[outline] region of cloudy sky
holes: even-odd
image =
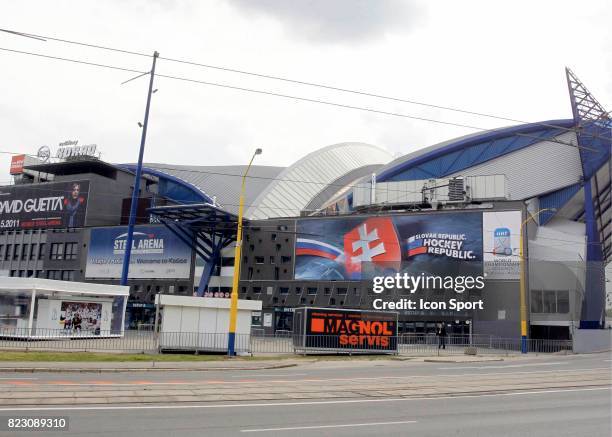
[[[348,0],[228,0],[18,1],[0,0],[0,27],[148,53],[158,50],[162,56],[296,79],[503,116],[527,122],[571,117],[563,67],[570,66],[605,106],[612,109],[612,11],[608,1],[524,1],[506,2],[474,1]],[[259,164],[287,165],[311,151],[336,142],[361,141],[381,146],[399,155],[475,130],[427,122],[159,78],[156,82],[145,159],[150,162],[209,165],[244,163],[255,146],[264,148]],[[132,74],[0,51],[0,151],[34,153],[41,145],[55,146],[66,139],[98,144],[106,161],[135,162],[141,133],[136,123],[143,118],[147,80],[143,78],[121,86]],[[159,60],[158,73],[357,106],[485,128],[513,123],[397,102],[370,98]],[[150,67],[150,59],[0,33],[0,47],[72,58],[144,71]],[[8,155],[0,155],[0,168],[7,169],[0,181],[8,180]]]

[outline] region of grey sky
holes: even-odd
[[[397,32],[403,33],[418,25],[422,9],[417,3],[411,0],[309,0],[297,1],[275,0],[230,0],[238,12],[246,14],[258,14],[280,22],[285,32],[289,36],[309,42],[316,42],[326,44],[340,43],[353,44],[372,41]]]
[[[612,38],[609,24],[612,18],[608,1],[553,1],[504,3],[485,1],[297,1],[266,0],[150,1],[0,1],[0,27],[146,52],[157,50],[165,56],[271,74],[495,114],[531,121],[571,117],[563,68],[570,65],[604,105],[612,109]],[[287,165],[315,149],[337,142],[364,141],[384,147],[394,153],[404,154],[433,143],[474,131],[467,129],[294,101],[159,78],[156,84],[145,161],[205,165],[245,163],[254,147],[264,148],[258,164]],[[147,82],[143,79],[121,86],[130,74],[0,52],[0,150],[33,153],[42,145],[54,146],[69,138],[100,145],[104,159],[116,162],[136,161]],[[160,61],[158,72],[384,110],[490,128],[512,123],[277,82]],[[64,56],[144,70],[150,68],[148,59],[0,34],[0,47]],[[2,154],[0,166],[7,181],[9,157]]]

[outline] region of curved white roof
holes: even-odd
[[[245,216],[252,219],[262,219],[272,217],[297,216],[322,189],[331,184],[343,175],[358,168],[375,164],[384,164],[392,160],[392,155],[386,150],[366,143],[346,142],[325,147],[309,154],[281,172],[256,198],[246,212]]]

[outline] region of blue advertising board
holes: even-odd
[[[188,279],[190,275],[192,254],[192,249],[163,226],[135,226],[130,262],[129,279],[149,279],[153,278],[170,279]],[[127,227],[108,227],[104,228],[92,228],[86,267],[86,278],[120,278],[126,245]]]
[[[297,225],[295,280],[356,280],[369,279],[374,276],[400,273],[442,275],[481,275],[483,266],[482,213],[468,213],[427,214],[311,219],[299,219]]]

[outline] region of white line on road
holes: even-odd
[[[381,422],[369,423],[347,424],[328,425],[310,426],[294,427],[272,428],[250,429],[240,430],[244,433],[255,432],[265,432],[299,430],[323,429],[328,428],[336,428],[355,427],[376,426],[393,425],[406,424],[417,423],[417,421],[396,421],[394,422]]]
[[[36,380],[40,378],[30,377],[0,377],[0,380]]]
[[[315,405],[346,404],[392,402],[401,402],[419,400],[423,401],[432,400],[488,397],[533,395],[544,394],[555,394],[569,392],[595,391],[612,390],[612,386],[604,387],[573,389],[540,390],[520,392],[468,395],[450,396],[438,396],[407,398],[387,398],[383,399],[379,398],[373,399],[369,398],[325,401],[274,402],[270,403],[252,403],[218,404],[158,405],[88,406],[75,406],[71,405],[60,407],[26,407],[0,408],[0,412],[17,411],[86,411],[109,410],[147,410],[180,409],[203,409],[259,407],[311,406]]]
[[[441,367],[437,369],[440,370],[465,369],[484,369],[507,368],[512,368],[534,366],[543,366],[562,365],[566,365],[570,363],[564,362],[551,362],[549,363],[540,363],[524,364],[502,365],[480,366],[472,366],[450,367]]]
[[[281,377],[302,376],[306,376],[309,374],[305,373],[288,373],[282,374],[254,374],[246,376],[244,375],[230,375],[231,378],[237,378],[248,379],[254,377]]]

